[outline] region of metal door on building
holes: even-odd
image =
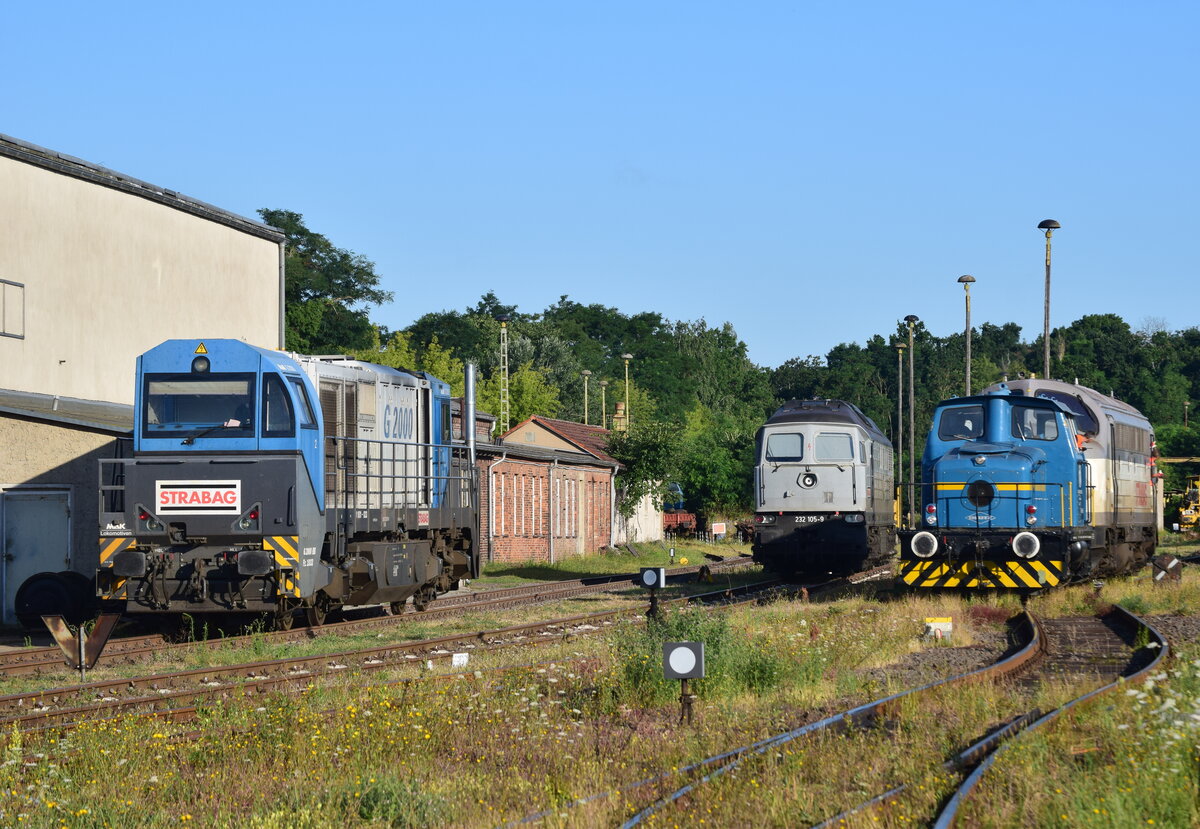
[[[17,591],[27,578],[39,572],[64,570],[70,567],[70,515],[69,492],[61,490],[8,490],[3,492],[0,501],[0,522],[3,544],[0,577],[3,582],[4,602],[0,618],[6,624],[15,623],[14,606]]]

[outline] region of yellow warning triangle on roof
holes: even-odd
[[[197,354],[208,354],[207,349],[202,341],[195,350],[194,353]]]

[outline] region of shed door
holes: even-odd
[[[64,491],[25,491],[13,490],[4,492],[0,517],[3,527],[3,567],[4,601],[2,616],[4,623],[16,622],[13,612],[16,592],[25,580],[36,573],[47,571],[57,572],[70,567],[70,534],[69,492]]]

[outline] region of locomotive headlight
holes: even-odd
[[[209,358],[205,356],[196,356],[191,363],[191,368],[194,373],[205,373],[209,372],[211,366]]]
[[[772,514],[756,514],[754,520],[755,524],[775,524],[776,516]]]
[[[930,526],[936,526],[938,522],[936,505],[930,504],[925,507],[924,522]]]
[[[818,482],[817,476],[814,473],[808,472],[801,476],[798,482],[802,487],[811,488],[815,486]]]
[[[1036,525],[1037,521],[1036,515],[1037,509],[1036,505],[1029,504],[1025,508],[1027,515],[1025,522],[1028,526],[1032,526]]]
[[[864,515],[860,513],[849,513],[844,516],[845,522],[853,524],[864,523]]]
[[[1023,531],[1017,534],[1012,540],[1011,544],[1014,554],[1025,559],[1032,559],[1037,555],[1040,550],[1040,541],[1038,537],[1030,532]]]
[[[910,548],[914,555],[919,558],[926,559],[930,558],[938,551],[938,542],[936,536],[926,531],[922,531],[915,534],[910,542]]]

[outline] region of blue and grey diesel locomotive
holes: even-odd
[[[920,527],[901,532],[900,582],[916,588],[1012,589],[1030,591],[1086,578],[1126,573],[1151,558],[1158,542],[1153,470],[1154,435],[1149,421],[1130,405],[1081,386],[1058,381],[1027,379],[991,386],[978,395],[942,401],[936,409],[922,461]]]
[[[124,602],[128,614],[268,612],[285,629],[300,610],[317,625],[331,609],[350,605],[389,604],[397,611],[410,596],[418,609],[479,571],[477,486],[471,446],[452,443],[450,387],[432,376],[348,359],[290,355],[231,340],[168,340],[137,359],[133,457],[101,461],[98,596],[108,602]]]
[[[768,569],[788,576],[809,573],[845,573],[886,562],[893,556],[896,542],[893,493],[893,450],[890,442],[871,419],[852,404],[839,400],[793,400],[779,408],[756,434],[754,559]]]

